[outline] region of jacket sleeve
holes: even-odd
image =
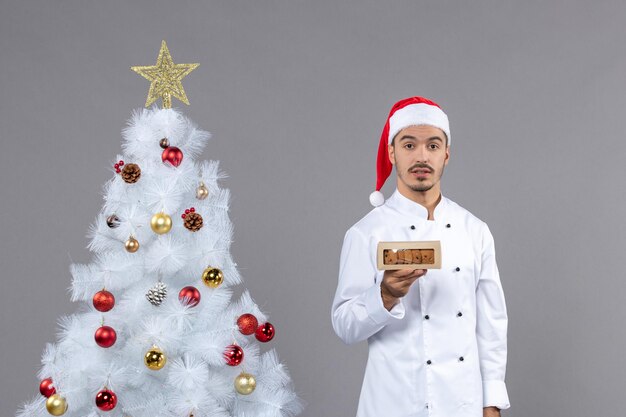
[[[332,307],[332,324],[337,335],[347,344],[363,341],[381,330],[389,321],[403,319],[405,312],[404,306],[401,301],[389,311],[383,306],[380,287],[380,282],[376,282],[375,254],[369,245],[368,239],[357,229],[353,227],[346,233],[341,253],[338,284]]]
[[[504,295],[495,258],[495,249],[493,237],[489,229],[485,223],[482,234],[482,249],[480,273],[476,291],[477,313],[477,320],[476,331],[483,388],[483,407],[493,406],[503,409],[508,409],[510,405],[506,386],[504,382],[507,358],[507,332],[508,320]]]

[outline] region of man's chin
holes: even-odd
[[[409,187],[412,191],[419,192],[423,192],[428,191],[433,188],[434,184],[417,184],[415,185],[409,185]]]

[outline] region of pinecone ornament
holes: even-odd
[[[185,218],[184,225],[187,229],[193,232],[198,231],[203,225],[203,220],[202,216],[198,213],[189,213]]]
[[[139,180],[141,173],[140,167],[137,164],[132,163],[125,165],[121,172],[122,179],[127,183],[132,184],[130,183],[135,183]]]
[[[180,216],[184,219],[184,225],[189,231],[195,232],[199,230],[203,225],[203,219],[200,214],[195,212],[195,207],[190,208],[185,210],[185,213]]]
[[[149,302],[155,306],[159,306],[163,302],[167,295],[167,287],[163,282],[158,282],[151,288],[150,288],[146,294],[146,297]]]

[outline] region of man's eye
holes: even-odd
[[[433,143],[434,144],[430,144],[430,149],[438,149],[439,147],[438,145]]]
[[[409,149],[413,149],[414,145],[412,144],[407,144],[406,143],[405,148]]]

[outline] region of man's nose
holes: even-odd
[[[427,150],[425,146],[418,146],[414,155],[416,159],[416,162],[427,162],[428,160],[428,154]]]

